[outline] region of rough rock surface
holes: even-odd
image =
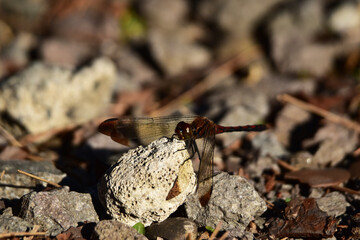
[[[349,205],[350,204],[346,201],[345,196],[338,192],[332,192],[330,193],[329,193],[323,197],[318,199],[316,199],[318,205],[320,209],[328,214],[328,215],[337,217],[345,213],[346,209]]]
[[[202,226],[208,226],[215,227],[221,220],[223,223],[223,229],[228,230],[232,230],[236,228],[240,236],[251,220],[252,221],[256,217],[261,215],[266,209],[266,205],[263,199],[259,195],[251,184],[245,179],[239,176],[233,176],[226,173],[221,173],[215,176],[214,175],[213,191],[210,200],[207,206],[201,207],[200,203],[198,202],[196,194],[190,196],[186,202],[186,211],[189,217]]]
[[[145,232],[147,237],[150,239],[155,239],[158,237],[160,237],[164,239],[181,240],[189,238],[189,234],[190,235],[190,239],[196,239],[197,233],[197,227],[196,223],[186,218],[182,218],[178,217],[176,218],[169,218],[162,222],[153,224],[147,228]]]
[[[115,219],[127,224],[131,226],[138,222],[142,222],[145,226],[149,226],[154,221],[160,222],[164,220],[180,206],[185,200],[187,196],[194,191],[196,180],[191,161],[186,161],[190,158],[184,142],[174,139],[162,138],[155,141],[146,147],[139,146],[138,148],[131,150],[122,156],[117,163],[112,166],[103,177],[98,186],[99,198],[109,214]],[[166,200],[169,192],[175,183],[176,178],[180,185],[181,193],[172,199]]]
[[[351,130],[333,123],[328,123],[317,132],[313,139],[312,144],[321,143],[316,153],[315,153],[313,161],[317,163],[321,166],[336,166],[347,154],[351,154],[357,143],[357,137],[355,132]]]
[[[68,186],[60,189],[56,189],[48,192],[32,192],[26,195],[21,198],[21,204],[20,217],[34,224],[40,225],[42,230],[46,231],[50,236],[54,236],[70,228],[71,226],[76,227],[80,223],[84,223],[85,221],[94,222],[99,222],[98,216],[94,208],[90,194],[85,194],[74,192],[70,192]]]
[[[13,216],[11,208],[6,208],[0,216],[0,233],[9,232],[24,232],[28,231],[32,229],[33,225],[27,221],[16,216]]]
[[[128,226],[127,225],[115,220],[105,220],[101,221],[96,225],[91,239],[106,240],[110,239],[119,240],[129,239],[136,240],[144,240],[148,239],[144,236],[136,232],[137,231],[133,228]]]
[[[19,198],[31,191],[38,185],[45,187],[47,183],[34,179],[24,175],[17,172],[18,169],[35,175],[56,183],[58,183],[66,177],[66,174],[57,169],[52,162],[48,162],[44,161],[40,162],[34,162],[23,160],[14,160],[10,161],[0,161],[0,169],[5,171],[5,173],[1,180],[2,185],[0,189],[0,198],[4,198],[8,199]]]

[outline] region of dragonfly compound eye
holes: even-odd
[[[188,123],[183,122],[179,122],[176,127],[175,132],[176,134],[181,140],[188,139],[191,137],[191,133],[190,126]]]

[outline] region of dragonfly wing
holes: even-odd
[[[211,195],[212,191],[212,185],[213,181],[212,177],[213,173],[213,160],[214,156],[215,138],[215,128],[212,126],[210,126],[207,131],[207,136],[203,140],[203,147],[201,151],[200,158],[200,165],[198,175],[198,181],[197,192],[201,205],[203,206],[207,205]]]
[[[119,143],[123,145],[130,146],[130,142],[128,138],[127,138],[123,135],[118,134],[116,130],[116,127],[118,123],[118,119],[116,118],[110,118],[112,119],[108,119],[101,123],[98,128],[98,131],[106,135],[111,137],[114,141]]]
[[[197,116],[165,116],[167,117],[146,118],[148,117],[138,118],[126,117],[117,119],[115,118],[107,120],[100,124],[99,129],[100,132],[109,136],[115,141],[122,144],[129,146],[131,145],[131,142],[135,142],[134,146],[141,144],[142,145],[146,145],[155,140],[163,136],[167,137],[171,137],[175,132],[176,125],[181,121],[187,122],[191,123]]]

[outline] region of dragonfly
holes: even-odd
[[[142,117],[138,118],[130,117],[114,118],[108,119],[101,123],[98,128],[99,132],[109,136],[115,141],[121,144],[129,146],[147,145],[153,141],[162,137],[166,137],[171,138],[175,137],[180,140],[184,140],[191,156],[197,153],[200,161],[200,164],[197,177],[197,192],[200,203],[203,207],[207,205],[212,194],[213,176],[213,164],[215,141],[215,135],[227,132],[233,132],[252,131],[257,132],[267,130],[267,125],[222,126],[215,123],[206,117],[196,116],[168,116],[149,118],[151,117]],[[181,192],[171,192],[171,189],[166,200],[177,196]],[[201,148],[199,148],[195,140],[202,139]]]

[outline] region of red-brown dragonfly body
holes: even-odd
[[[196,116],[168,116],[170,117],[147,118],[129,118],[109,119],[100,124],[99,129],[100,132],[109,136],[115,141],[125,145],[130,145],[130,140],[136,140],[139,144],[146,145],[155,140],[161,137],[171,137],[175,136],[181,140],[185,140],[187,144],[193,151],[198,153],[200,160],[200,165],[198,175],[197,191],[201,205],[204,206],[208,203],[211,195],[212,187],[213,161],[215,142],[215,135],[226,132],[243,131],[261,131],[266,130],[266,125],[256,125],[238,126],[226,127],[216,124],[212,121],[204,117]],[[200,152],[195,140],[200,138],[203,139],[203,145]]]

